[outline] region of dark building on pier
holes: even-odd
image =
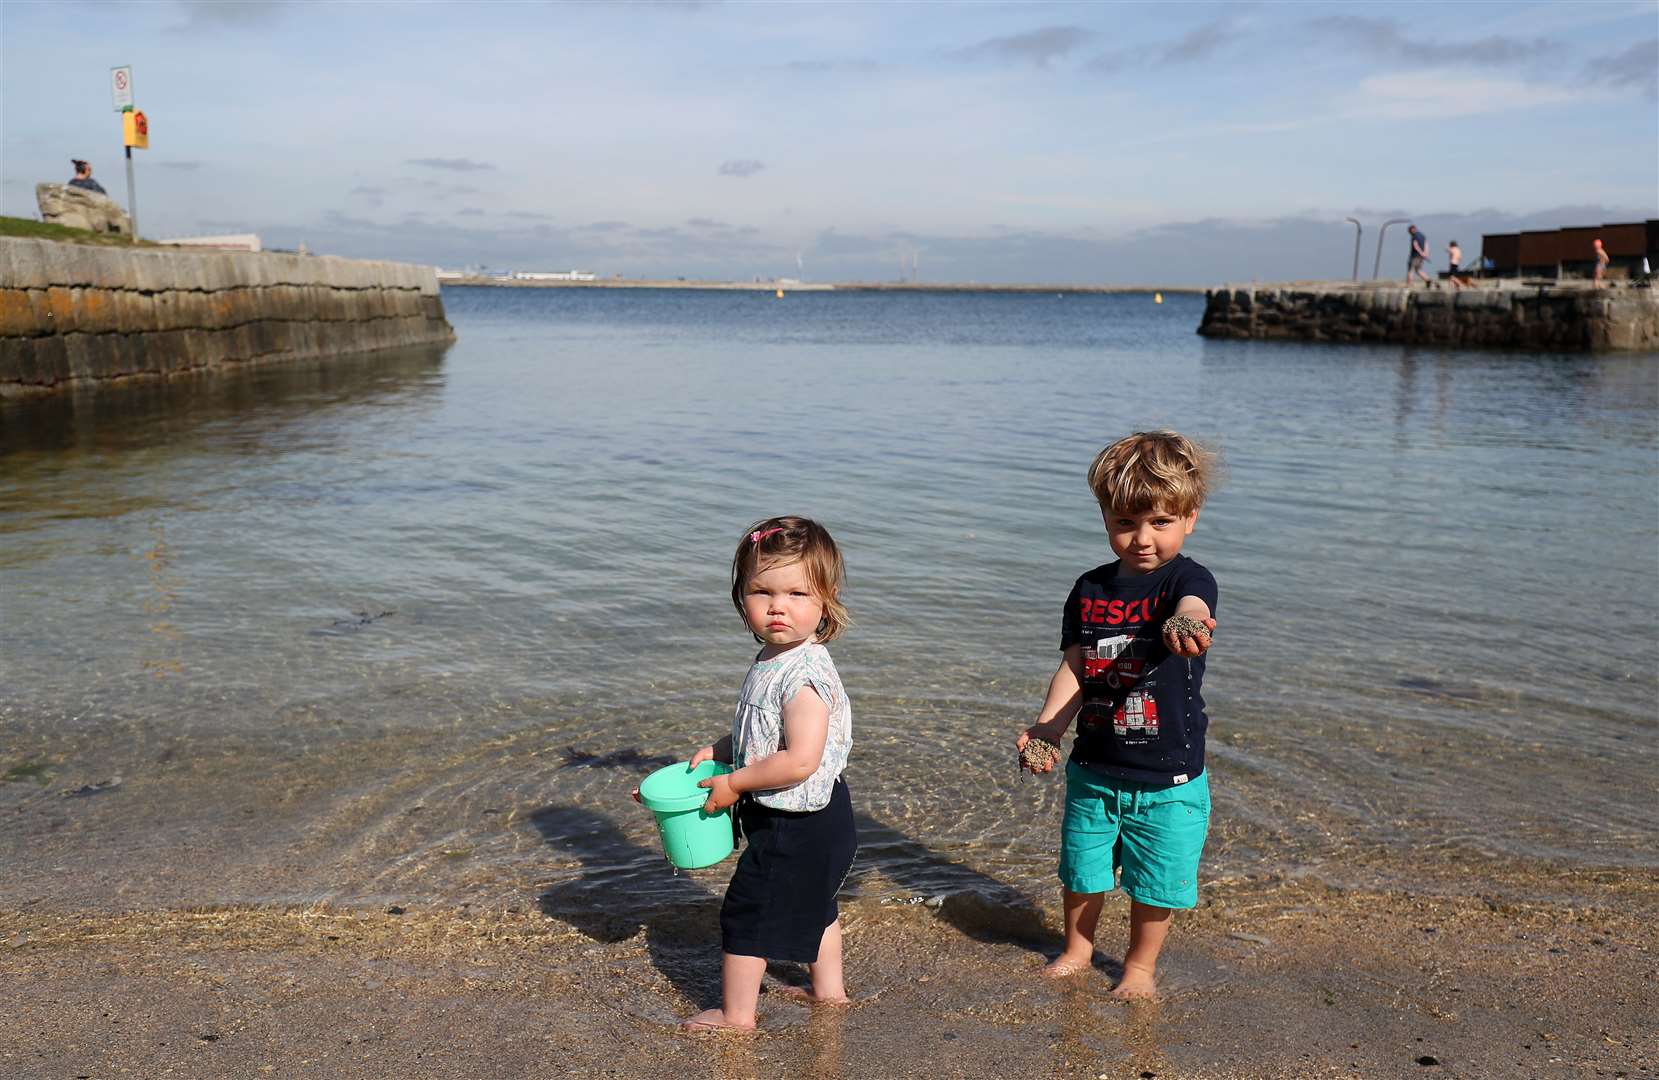
[[[1597,226],[1483,235],[1481,267],[1484,273],[1499,276],[1517,276],[1555,279],[1591,277],[1595,264],[1593,241],[1599,238],[1611,258],[1608,277],[1631,277],[1645,274],[1644,261],[1648,267],[1659,265],[1659,219],[1650,219],[1644,222],[1604,224]]]

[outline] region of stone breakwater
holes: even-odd
[[[246,363],[310,359],[377,349],[448,342],[455,336],[445,317],[434,268],[416,265],[265,253],[255,254],[90,246],[22,238],[0,238],[0,396],[31,395],[132,377],[161,377]]]
[[[1337,284],[1304,286],[1229,287],[1208,290],[1199,334],[1216,338],[1291,339],[1327,342],[1375,342],[1560,351],[1659,350],[1659,296],[1650,289],[1604,289],[1505,285],[1458,290]]]

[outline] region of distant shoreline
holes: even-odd
[[[516,280],[479,276],[440,279],[440,286],[589,289],[675,289],[690,290],[784,292],[919,292],[942,293],[1034,293],[1145,294],[1158,293],[1204,295],[1205,286],[1045,284],[858,282],[744,282],[666,279],[598,279],[590,281],[551,280]]]

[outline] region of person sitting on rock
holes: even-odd
[[[67,184],[71,186],[86,189],[97,193],[107,195],[105,190],[98,181],[92,178],[92,168],[88,162],[80,159],[71,159],[76,174]]]

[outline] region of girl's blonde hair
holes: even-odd
[[[1137,514],[1161,508],[1181,518],[1201,508],[1214,479],[1215,454],[1180,433],[1163,430],[1134,433],[1107,446],[1096,456],[1088,472],[1089,485],[1103,511]]]
[[[766,518],[751,525],[740,540],[732,563],[731,594],[734,606],[742,615],[744,595],[749,578],[766,566],[801,562],[810,587],[823,606],[823,615],[814,637],[819,643],[833,640],[851,625],[852,621],[838,594],[845,581],[844,562],[834,540],[824,528],[813,520],[796,516]],[[757,633],[756,641],[764,641]]]

